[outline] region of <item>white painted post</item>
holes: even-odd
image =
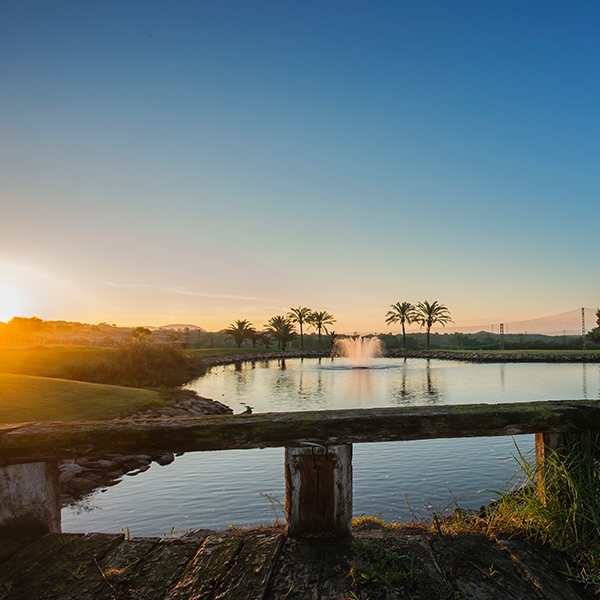
[[[327,535],[342,536],[351,535],[352,505],[352,444],[342,445],[298,447],[285,447],[286,509],[287,533],[291,536],[300,537],[312,535]]]
[[[42,532],[48,532],[61,533],[60,495],[57,465],[52,463],[39,462],[34,463],[10,465],[0,467],[0,532],[35,530]]]

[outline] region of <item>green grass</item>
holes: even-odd
[[[66,364],[96,360],[107,354],[109,350],[102,348],[66,348],[40,347],[42,348],[18,349],[6,349],[0,350],[0,373],[6,373],[37,376],[42,377],[60,377],[64,375],[63,369]]]
[[[565,443],[547,457],[543,464],[536,465],[525,460],[523,456],[519,455],[522,470],[525,474],[524,485],[518,489],[506,494],[494,505],[488,507],[487,521],[490,529],[514,528],[524,530],[535,537],[569,554],[576,561],[577,569],[567,571],[570,578],[593,588],[596,594],[600,593],[600,472],[597,458],[600,448],[600,434],[586,433]],[[544,483],[543,494],[535,483],[542,476]]]
[[[464,349],[448,349],[430,350],[430,352],[437,352],[441,351],[455,353],[484,354],[505,355],[522,354],[526,355],[533,354],[539,354],[548,355],[552,354],[563,355],[574,355],[589,354],[591,355],[600,354],[600,350],[573,350],[551,349],[534,349],[530,350],[526,349],[504,350],[483,350],[462,348]]]
[[[145,408],[165,403],[158,392],[116,386],[85,383],[59,379],[21,375],[0,373],[0,424],[36,421],[67,421],[105,419],[128,415]]]
[[[272,348],[268,350],[261,348],[251,348],[245,347],[239,348],[211,348],[189,349],[185,353],[198,358],[204,358],[214,356],[245,354],[259,354],[267,352],[277,352],[277,348]]]

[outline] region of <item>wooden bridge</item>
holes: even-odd
[[[271,447],[285,447],[286,512],[286,530],[289,537],[322,534],[343,536],[351,534],[352,502],[352,443],[442,438],[536,434],[537,458],[543,460],[548,448],[556,446],[562,434],[576,435],[584,431],[600,431],[600,401],[573,400],[502,404],[489,404],[274,413],[161,420],[123,420],[106,422],[48,423],[11,425],[0,427],[0,530],[31,528],[53,532],[60,532],[60,512],[57,461],[72,457],[100,457],[107,452],[129,454],[139,453],[182,452]]]
[[[419,528],[376,529],[352,533],[352,443],[441,438],[535,434],[538,461],[566,435],[575,436],[587,431],[600,431],[600,402],[575,400],[487,405],[468,405],[283,413],[156,420],[124,420],[105,422],[20,424],[0,427],[0,600],[58,599],[275,600],[421,599],[433,600],[455,598],[498,600],[533,598],[573,600],[593,597],[584,587],[564,581],[565,557],[523,540],[487,536],[477,532],[453,537]],[[73,457],[101,457],[106,453],[158,453],[251,448],[285,446],[286,518],[285,527],[225,532],[194,531],[180,539],[127,539],[121,534],[61,534],[57,461]],[[350,577],[353,561],[368,548],[376,562],[383,552],[394,561],[398,579],[392,587],[365,589]]]

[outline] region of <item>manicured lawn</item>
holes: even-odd
[[[185,350],[188,354],[195,357],[202,358],[213,356],[231,355],[240,354],[258,354],[266,352],[276,352],[277,348],[272,348],[268,350],[261,348],[244,347],[240,348],[207,348],[193,349]]]
[[[0,373],[8,373],[46,377],[60,377],[64,375],[63,368],[65,364],[97,359],[110,351],[104,348],[59,348],[50,347],[46,348],[16,349],[0,350]]]
[[[158,392],[125,387],[78,382],[59,379],[0,373],[0,424],[34,421],[65,421],[107,419],[128,415],[151,406],[165,404]]]
[[[503,354],[546,354],[544,355],[552,354],[563,355],[600,354],[600,350],[572,350],[550,349],[535,349],[529,350],[525,349],[511,350],[490,350],[464,349],[456,350],[458,349],[448,350],[441,349],[436,351],[442,351],[460,353],[494,354],[502,355]],[[434,353],[436,350],[432,350]]]

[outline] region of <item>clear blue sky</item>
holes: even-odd
[[[509,322],[599,304],[600,130],[600,5],[596,2],[461,1],[453,2],[79,2],[4,0],[0,7],[0,321],[17,314],[123,324],[194,323],[215,330],[244,317],[258,325],[298,304],[335,313],[338,331],[387,330],[383,318],[391,302],[437,300],[448,306],[457,324]]]

